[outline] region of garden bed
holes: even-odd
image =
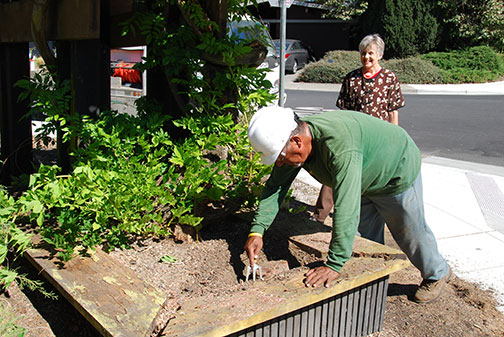
[[[220,298],[237,299],[236,293],[245,293],[270,281],[253,284],[243,282],[243,270],[246,265],[243,247],[249,227],[250,214],[238,217],[234,216],[201,230],[199,242],[177,243],[170,239],[164,240],[151,239],[137,243],[132,250],[116,250],[110,254],[111,258],[133,270],[142,279],[167,295],[165,309],[157,324],[160,335],[170,320],[184,312],[191,303],[207,299],[213,301]],[[492,336],[502,336],[504,332],[504,316],[495,309],[495,303],[489,293],[480,290],[474,285],[455,278],[438,301],[428,305],[418,305],[410,300],[421,280],[418,272],[413,266],[391,274],[383,330],[374,336],[433,336],[437,335]],[[20,317],[24,315],[20,323],[28,329],[26,336],[98,336],[97,330],[82,322],[79,313],[68,308],[64,301],[55,302],[41,299],[28,292],[24,294],[13,287],[10,298],[4,298]],[[264,259],[279,261],[284,260],[294,272],[304,270],[321,259],[313,255],[307,254],[286,241],[286,229],[292,228],[292,220],[307,221],[307,213],[303,212],[296,215],[283,211],[265,236]],[[318,192],[315,188],[296,182],[294,193],[298,201],[291,205],[293,209],[306,204],[309,210],[314,203]],[[160,262],[160,258],[167,255],[176,258],[174,262]],[[246,303],[239,302],[237,308],[246,309]],[[387,243],[394,246],[388,235]],[[276,274],[273,279],[281,278],[281,274]]]

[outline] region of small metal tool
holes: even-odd
[[[258,265],[258,264],[254,262],[254,264],[252,265],[247,266],[246,279],[247,282],[249,279],[250,274],[252,273],[252,278],[254,282],[256,279],[257,272],[259,272],[259,277],[262,281],[263,280],[262,269],[262,267]]]

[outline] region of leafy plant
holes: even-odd
[[[253,205],[268,169],[259,163],[259,156],[252,152],[246,135],[247,119],[256,107],[272,101],[275,97],[268,93],[269,82],[265,81],[265,70],[257,69],[255,64],[247,64],[244,60],[254,60],[246,57],[254,48],[251,39],[239,40],[223,31],[222,26],[206,19],[197,4],[187,3],[181,10],[192,13],[192,20],[200,31],[219,30],[220,34],[195,34],[194,28],[172,24],[166,16],[166,1],[157,1],[126,23],[125,27],[132,30],[138,29],[145,37],[150,49],[149,56],[139,67],[143,70],[161,66],[170,83],[183,90],[188,103],[182,116],[169,112],[148,97],[137,100],[138,116],[123,115],[109,111],[103,111],[95,118],[72,114],[68,108],[70,95],[68,83],[48,73],[17,83],[26,90],[20,98],[30,98],[33,102],[31,113],[41,113],[47,116],[48,127],[63,133],[67,140],[72,139],[78,146],[72,149],[72,172],[62,175],[60,167],[41,165],[38,171],[30,177],[29,188],[13,203],[15,211],[6,214],[6,222],[14,225],[18,216],[26,217],[48,243],[59,251],[59,258],[65,261],[98,245],[108,249],[116,247],[128,247],[131,241],[148,235],[163,236],[171,235],[174,226],[190,226],[196,233],[203,225],[244,205]],[[239,7],[231,1],[229,18],[236,17]],[[183,137],[173,137],[167,130],[179,130]]]
[[[329,12],[323,16],[327,18],[332,18],[344,20],[349,20],[357,17],[364,13],[368,6],[368,1],[356,0],[349,1],[347,0],[320,0],[315,1],[329,8]]]
[[[31,280],[24,274],[20,274],[12,266],[8,258],[9,254],[14,260],[21,256],[25,251],[31,247],[31,236],[20,229],[15,224],[16,218],[20,215],[19,206],[13,198],[0,186],[0,290],[7,290],[13,282],[17,282],[22,290],[25,286],[31,290],[36,290],[40,292],[45,296],[51,298],[55,298],[55,295],[43,289],[41,281]]]
[[[27,99],[31,102],[30,115],[45,118],[45,123],[37,130],[38,134],[38,140],[43,142],[46,145],[52,141],[50,135],[58,132],[62,132],[62,140],[65,142],[69,140],[71,134],[76,132],[80,126],[80,120],[78,116],[69,113],[71,96],[70,95],[71,88],[69,80],[60,81],[57,77],[56,73],[50,71],[46,66],[42,66],[40,71],[35,73],[34,78],[20,80],[15,85],[25,90],[19,95],[18,100],[21,101]]]
[[[504,52],[504,0],[438,0],[436,6],[436,16],[441,24],[441,28],[439,46],[438,50],[442,50],[461,49],[474,46],[483,45],[487,45],[492,47],[501,52]]]
[[[160,258],[160,262],[167,263],[173,263],[177,262],[177,258],[169,255],[165,255]]]
[[[441,72],[446,83],[475,83],[493,81],[497,80],[500,76],[504,75],[504,62],[502,56],[497,53],[491,48],[487,46],[479,46],[461,50],[446,52],[433,52],[421,56],[423,59],[428,60],[441,69]]]
[[[345,76],[349,72],[348,68],[343,65],[323,60],[318,60],[320,61],[310,63],[306,65],[301,73],[297,76],[297,81],[305,82],[326,83],[341,83]]]
[[[81,145],[74,153],[74,169],[70,175],[60,175],[58,166],[41,166],[38,173],[31,175],[29,189],[15,202],[21,214],[26,214],[37,226],[44,239],[59,250],[59,258],[69,260],[75,253],[82,252],[97,245],[103,245],[108,248],[128,246],[129,242],[137,236],[154,235],[169,235],[173,224],[189,225],[199,229],[207,204],[212,203],[212,209],[221,207],[232,199],[238,208],[244,202],[255,202],[254,186],[259,187],[266,170],[252,154],[246,135],[246,124],[233,122],[231,115],[193,114],[173,121],[152,105],[141,103],[143,107],[152,108],[149,112],[140,110],[139,116],[120,115],[113,112],[105,112],[96,120],[84,116],[77,134]],[[189,136],[184,139],[173,141],[163,129],[170,122],[188,132]],[[219,150],[224,151],[225,155],[219,154]]]

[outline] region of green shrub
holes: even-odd
[[[350,71],[357,68],[361,66],[360,57],[360,53],[357,51],[333,50],[335,51],[329,51],[324,55],[323,60],[330,62],[342,64],[342,66]]]
[[[485,83],[491,81],[496,81],[499,77],[498,75],[487,70],[478,70],[468,69],[454,69],[447,71],[441,70],[445,83]]]
[[[297,81],[305,82],[324,83],[341,83],[347,73],[357,68],[361,67],[359,52],[355,51],[347,51],[338,50],[327,52],[322,59],[316,62],[310,63],[304,68],[297,78]]]
[[[435,11],[440,27],[438,50],[463,49],[471,46],[486,45],[490,46],[504,53],[504,0],[473,0],[469,1],[463,0],[436,0]]]
[[[432,10],[432,2],[424,0],[379,0],[375,1],[370,1],[367,9],[361,19],[361,37],[370,34],[379,33],[385,42],[386,46],[384,55],[388,58],[397,58],[420,54],[432,50],[435,46],[438,29],[438,24],[436,18],[431,14]]]
[[[429,60],[440,69],[446,83],[479,83],[483,82],[494,81],[504,74],[504,64],[503,57],[496,52],[491,48],[487,46],[479,46],[461,50],[446,52],[433,52],[421,56],[424,60]]]
[[[172,121],[176,125],[187,130],[190,135],[182,140],[172,140],[163,129],[170,117],[152,111],[148,114],[142,113],[137,117],[104,111],[97,120],[87,119],[81,126],[80,138],[82,146],[74,153],[75,162],[73,172],[69,175],[60,175],[58,166],[41,166],[38,173],[31,175],[29,188],[15,203],[16,211],[5,214],[25,214],[34,223],[44,239],[58,249],[60,259],[66,260],[100,244],[107,249],[128,247],[130,240],[148,235],[164,236],[171,234],[172,225],[187,225],[199,229],[203,216],[208,217],[210,210],[225,209],[231,205],[239,207],[245,202],[254,202],[256,189],[262,186],[261,178],[267,173],[269,167],[259,164],[258,155],[252,153],[247,139],[245,123],[234,123],[231,116],[191,115]]]
[[[316,62],[308,64],[298,76],[295,81],[305,82],[320,83],[340,83],[345,75],[345,70],[337,64],[321,60]]]
[[[504,56],[495,52],[492,48],[485,46],[479,46],[460,51],[444,52],[433,52],[416,57],[409,57],[402,59],[381,60],[382,66],[395,72],[399,79],[400,83],[438,84],[443,83],[479,83],[497,80],[504,75]],[[347,73],[361,66],[359,53],[355,51],[339,51],[329,51],[321,60],[308,64],[295,80],[303,82],[324,83],[341,83]]]
[[[361,67],[359,52],[355,51],[343,51],[339,50],[327,52],[325,56],[320,60],[316,62],[308,64],[298,76],[296,81],[320,83],[341,83],[345,76],[351,71]],[[433,65],[430,61],[422,59],[418,57],[409,57],[405,59],[393,59],[386,61],[381,60],[381,65],[393,71],[397,74],[398,78],[401,83],[443,83],[443,79],[438,68]]]
[[[396,74],[400,83],[407,83],[411,84],[415,83],[420,84],[438,84],[443,83],[443,77],[439,69],[435,66],[430,61],[424,60],[418,57],[410,57],[403,59],[393,59],[382,62],[382,65]]]
[[[136,65],[141,71],[161,67],[172,85],[170,91],[177,90],[177,104],[161,107],[147,96],[137,100],[138,117],[103,111],[95,120],[72,112],[69,82],[55,80],[55,76],[39,76],[18,82],[18,86],[25,89],[20,98],[28,98],[33,102],[32,111],[44,110],[49,127],[61,134],[64,142],[76,141],[71,153],[72,171],[68,174],[62,174],[58,166],[42,166],[30,178],[29,189],[15,202],[15,211],[6,213],[8,223],[15,223],[17,214],[24,216],[41,235],[43,239],[58,250],[60,259],[67,260],[96,246],[103,245],[105,249],[128,246],[132,241],[149,235],[158,236],[170,235],[177,224],[195,234],[203,226],[245,206],[253,206],[263,185],[262,179],[271,169],[260,163],[258,154],[252,151],[246,134],[248,113],[276,98],[267,91],[271,84],[265,80],[265,70],[249,66],[246,56],[252,52],[251,47],[235,41],[225,33],[220,39],[208,33],[199,38],[188,26],[170,25],[162,2],[153,2],[151,10],[141,11],[124,25],[134,30],[139,27],[152,51],[144,63]],[[215,25],[204,17],[204,26]],[[202,19],[199,11],[191,19]]]

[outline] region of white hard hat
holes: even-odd
[[[273,164],[278,157],[281,151],[286,144],[290,137],[291,133],[297,126],[292,109],[275,106],[270,106],[259,109],[254,115],[249,123],[248,132],[248,138],[253,148],[260,154],[262,162],[267,165]]]

